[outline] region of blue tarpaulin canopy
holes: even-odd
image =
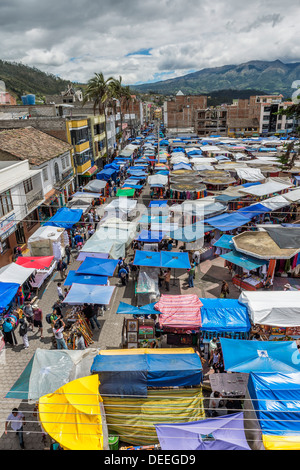
[[[155,309],[154,306],[156,302],[140,307],[136,307],[131,305],[124,302],[120,302],[119,306],[116,313],[119,314],[124,314],[128,315],[129,314],[138,315],[142,315],[159,314],[160,312]]]
[[[250,271],[258,268],[268,263],[268,261],[255,258],[233,250],[227,253],[219,255],[221,256],[221,257],[234,264]]]
[[[134,261],[134,265],[154,267],[176,268],[181,269],[191,269],[188,253],[184,252],[164,252],[166,251],[158,252],[146,251],[136,250],[135,255]]]
[[[119,260],[111,259],[99,259],[86,257],[81,266],[77,269],[76,273],[79,274],[97,275],[104,276],[113,276],[117,265]]]
[[[300,446],[300,428],[299,424],[300,414],[300,373],[278,373],[251,373],[249,374],[248,389],[249,395],[252,400],[252,405],[256,413],[257,424],[256,421],[251,427],[260,429],[262,433],[263,445],[266,450],[299,450]]]
[[[154,200],[150,202],[149,207],[163,207],[168,205],[168,201],[166,200]]]
[[[215,217],[210,218],[205,220],[205,223],[214,227],[224,232],[232,230],[244,225],[250,221],[251,217],[245,214],[241,214],[237,212],[232,213],[225,213]]]
[[[220,237],[220,239],[215,242],[213,246],[227,249],[231,250],[234,248],[234,244],[232,240],[234,236],[230,235],[224,234]]]
[[[117,171],[119,171],[120,167],[120,165],[119,165],[115,162],[111,162],[113,163],[107,164],[105,165],[103,169],[113,169]]]
[[[80,284],[101,285],[106,285],[108,281],[108,277],[106,276],[93,275],[77,274],[76,271],[69,271],[64,283],[65,286],[70,286],[74,283]]]
[[[76,305],[85,304],[85,303],[89,304],[108,305],[110,302],[115,286],[89,285],[73,283],[69,292],[64,300],[64,303]]]
[[[253,217],[266,213],[267,212],[270,212],[270,209],[260,203],[256,203],[258,204],[253,204],[249,206],[241,208],[236,212],[246,216]]]
[[[177,163],[179,164],[174,164],[173,169],[173,170],[177,171],[175,170],[182,170],[180,169],[187,170],[191,170],[192,168],[191,164],[183,163]]]
[[[53,226],[68,229],[72,228],[74,224],[76,224],[81,218],[83,211],[82,209],[72,209],[64,207],[59,209],[58,210],[53,217],[48,220],[44,225],[47,226]]]
[[[201,319],[202,323],[201,330],[206,331],[235,332],[248,332],[251,327],[247,307],[235,299],[204,298],[199,298],[203,305],[201,308]]]
[[[174,231],[170,231],[170,236],[172,239],[181,241],[187,243],[193,242],[204,237],[204,225],[203,221],[200,221],[188,226],[180,227]]]
[[[165,232],[154,231],[142,230],[136,238],[136,240],[143,242],[156,243],[160,242],[164,237],[165,236]]]
[[[14,299],[21,284],[13,283],[0,282],[0,313],[7,308]]]
[[[202,365],[199,356],[196,354],[149,354],[135,354],[134,357],[130,354],[110,355],[97,355],[94,360],[91,369],[92,374],[99,373],[100,385],[99,390],[102,395],[108,394],[113,395],[129,395],[128,391],[131,390],[131,394],[138,395],[147,396],[147,387],[171,387],[200,385],[202,378]]]
[[[149,224],[153,223],[158,224],[158,223],[162,224],[166,222],[168,218],[168,216],[159,216],[143,215],[139,221],[140,224]]]
[[[104,169],[98,173],[97,172],[96,178],[100,180],[104,180],[107,181],[111,178],[115,178],[116,174],[117,174],[117,170],[112,168],[107,168],[109,169]]]
[[[220,338],[224,361],[226,371],[246,373],[254,372],[257,373],[270,373],[274,372],[283,373],[292,373],[300,371],[300,354],[295,341],[253,341],[229,339],[225,338]]]

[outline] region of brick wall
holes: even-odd
[[[167,101],[167,110],[168,128],[189,128],[195,125],[195,111],[198,109],[205,109],[207,106],[207,96],[198,95],[196,96],[176,96],[172,101]]]

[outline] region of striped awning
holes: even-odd
[[[90,177],[95,174],[98,170],[98,167],[95,165],[93,166],[83,174],[83,176]]]

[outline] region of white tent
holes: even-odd
[[[40,226],[28,240],[28,245],[30,252],[30,256],[54,256],[56,260],[61,259],[65,254],[65,247],[69,242],[67,233],[65,229],[56,227],[48,226]]]
[[[14,283],[22,285],[35,271],[35,269],[33,268],[27,268],[20,266],[15,263],[10,263],[0,269],[0,282],[10,283]]]
[[[239,297],[239,301],[247,306],[249,315],[253,323],[280,327],[300,327],[300,291],[257,291],[253,292],[247,291],[243,291]]]
[[[278,195],[280,196],[275,196],[261,201],[262,206],[263,205],[272,211],[277,210],[284,207],[288,206],[290,203],[284,196]]]
[[[265,176],[262,174],[260,169],[252,168],[236,168],[236,171],[239,178],[250,182],[254,182],[258,181],[265,180]]]
[[[200,146],[201,151],[211,153],[222,153],[222,149],[219,148],[219,147],[211,145],[206,145],[201,147]]]
[[[300,201],[300,188],[295,190],[294,190],[284,194],[283,196],[289,201],[292,202],[296,202]]]
[[[164,187],[168,182],[168,176],[166,175],[160,175],[156,174],[158,175],[152,175],[148,177],[148,184],[151,186],[163,185]]]
[[[250,186],[246,188],[240,189],[240,192],[253,195],[256,196],[263,196],[271,194],[287,189],[292,186],[293,186],[292,183],[288,184],[281,183],[271,179],[269,179],[266,183],[258,185],[252,186]]]

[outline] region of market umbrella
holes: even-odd
[[[38,405],[40,421],[44,430],[48,434],[66,450],[100,450],[107,449],[106,426],[102,419],[100,404],[103,402],[98,390],[99,384],[98,375],[90,375],[70,382],[60,388],[56,392],[40,397]]]
[[[25,256],[21,256],[17,258],[16,263],[17,264],[26,268],[43,269],[48,269],[50,266],[54,258],[54,256],[29,257]]]

